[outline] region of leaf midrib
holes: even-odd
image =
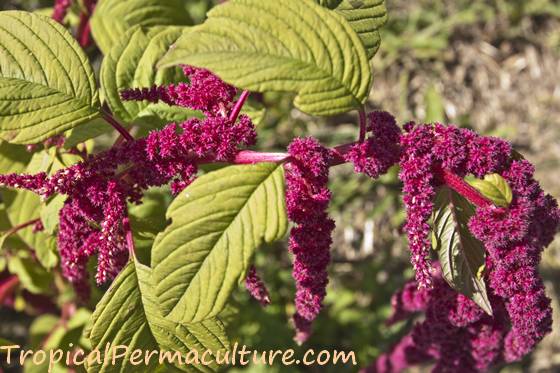
[[[17,77],[10,77],[0,76],[0,80],[12,80],[33,86],[37,86],[45,88],[55,93],[55,94],[59,94],[66,98],[70,100],[76,100],[81,104],[86,107],[90,107],[96,111],[99,109],[91,103],[87,102],[87,98],[69,95],[67,92],[63,92],[57,89],[44,84],[32,81]],[[37,111],[42,109],[40,107]],[[34,97],[29,99],[34,99]]]
[[[195,274],[185,289],[183,294],[175,304],[171,310],[164,316],[168,316],[176,310],[178,304],[182,302],[186,296],[194,281],[197,280],[200,274],[200,269],[205,266],[211,254],[226,235],[229,230],[243,213],[249,202],[253,197],[256,192],[269,178],[273,177],[274,173],[279,167],[283,167],[283,164],[278,164],[261,182],[257,184],[255,188],[248,197],[239,210],[239,212],[233,216],[230,223],[226,226],[222,232],[216,239],[208,251],[208,255],[202,260],[199,269]],[[197,309],[193,316],[195,317],[201,302],[200,303],[200,299],[197,304]]]

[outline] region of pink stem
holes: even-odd
[[[442,168],[438,168],[440,169],[436,169],[436,174],[441,180],[443,182],[452,189],[459,193],[462,196],[478,207],[489,207],[494,205],[490,200],[485,197],[474,188],[457,175],[449,171]]]
[[[250,92],[246,90],[244,90],[241,94],[238,100],[232,110],[230,114],[229,119],[231,123],[235,123],[237,119],[242,108],[250,94]]]
[[[123,223],[123,229],[125,230],[126,234],[126,240],[129,253],[129,254],[131,258],[135,258],[136,257],[135,250],[135,245],[132,231],[130,225],[129,217],[128,216],[123,219],[122,225]]]
[[[133,141],[134,139],[126,129],[110,114],[106,111],[102,109],[102,115],[104,119],[120,133],[123,137],[125,139],[128,141]]]
[[[235,164],[253,164],[263,162],[283,162],[289,159],[289,154],[285,153],[267,153],[247,150],[243,150],[238,153],[234,161]]]

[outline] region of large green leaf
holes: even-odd
[[[12,144],[4,141],[0,141],[0,174],[21,173],[26,170],[25,169],[32,156],[30,152],[27,151],[26,147],[22,145]]]
[[[366,52],[358,36],[347,21],[337,13],[322,7],[311,0],[277,0],[273,1],[251,0],[231,0],[212,9],[205,23],[186,32],[163,59],[160,66],[169,66],[183,63],[208,68],[233,85],[253,91],[296,91],[295,105],[302,111],[316,115],[331,115],[346,112],[363,104],[367,98],[371,84],[371,72]]]
[[[456,290],[472,299],[486,312],[491,315],[492,309],[489,301],[483,276],[485,261],[485,252],[483,244],[472,236],[468,229],[468,221],[474,213],[474,209],[467,200],[454,191],[446,187],[442,187],[437,194],[434,207],[433,228],[435,246],[440,262],[444,279]]]
[[[6,212],[13,227],[21,225],[39,218],[42,206],[40,198],[34,193],[27,191],[23,191],[3,190],[2,195],[6,208]],[[44,232],[33,232],[33,225],[17,231],[17,236],[20,238],[30,247],[35,251],[37,258],[45,268],[53,268],[58,262],[56,238]]]
[[[97,5],[91,20],[92,32],[94,39],[104,55],[109,54],[113,45],[117,42],[122,35],[135,26],[141,26],[148,27],[157,26],[188,25],[192,23],[190,16],[186,9],[185,1],[181,0],[100,0]]]
[[[20,11],[0,12],[0,137],[8,141],[20,144],[34,143],[68,130],[97,116],[99,111],[99,102],[94,74],[87,57],[73,37],[65,28],[47,17]]]
[[[235,286],[244,276],[255,249],[265,242],[271,242],[284,236],[287,226],[284,196],[284,178],[282,165],[263,163],[255,165],[229,166],[201,176],[173,201],[166,215],[173,223],[156,238],[152,254],[153,281],[160,308],[165,316],[171,319],[198,322],[217,315],[223,308]]]
[[[120,119],[126,122],[133,122],[139,117],[163,116],[166,112],[165,108],[173,109],[169,106],[160,104],[152,104],[146,101],[122,101],[119,94],[123,89],[150,87],[186,79],[179,68],[156,70],[155,65],[167,51],[172,44],[180,37],[185,27],[169,27],[157,26],[149,29],[138,27],[132,29],[121,36],[104,60],[101,71],[101,83],[105,97],[113,113]],[[193,115],[192,111],[181,108],[184,120],[189,116]],[[163,120],[175,119],[164,116]]]
[[[379,30],[387,21],[387,10],[385,4],[385,0],[343,0],[340,5],[336,8],[336,12],[346,18],[352,27],[358,34],[366,49],[368,57],[372,58],[378,50],[381,40]]]
[[[513,196],[511,188],[505,179],[498,174],[487,174],[482,180],[474,177],[467,177],[466,181],[472,186],[498,206],[504,207],[508,207],[512,200]]]
[[[207,349],[215,352],[229,347],[222,323],[216,319],[208,319],[201,323],[175,323],[162,317],[157,308],[157,302],[152,293],[150,268],[136,261],[131,261],[119,275],[98,305],[92,317],[91,324],[86,333],[92,344],[92,349],[98,347],[103,355],[106,344],[129,346],[125,356],[116,360],[116,365],[109,362],[113,356],[111,351],[104,358],[108,359],[109,363],[104,365],[94,361],[88,368],[88,372],[122,372],[126,371],[143,372],[153,372],[159,365],[159,354],[149,359],[149,364],[132,365],[129,358],[135,349],[154,351],[159,350],[181,353],[183,361],[190,350],[197,350],[201,354]],[[216,367],[194,366],[178,366],[181,371],[194,372],[211,372]],[[167,366],[166,371],[174,371],[173,366]],[[123,354],[123,349],[115,352]]]

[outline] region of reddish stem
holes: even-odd
[[[20,282],[19,278],[17,276],[13,275],[8,278],[5,282],[0,285],[0,306],[3,305],[7,298],[11,296]]]
[[[234,163],[237,164],[253,164],[263,162],[283,162],[288,160],[290,156],[286,153],[268,153],[246,150],[239,152],[236,156]]]
[[[494,205],[490,200],[485,197],[477,190],[466,182],[462,178],[455,174],[449,171],[439,167],[436,171],[436,175],[441,181],[464,197],[476,206],[479,207],[489,207]]]
[[[241,94],[238,100],[235,104],[230,114],[229,119],[231,123],[235,123],[237,119],[242,108],[250,94],[250,92],[246,90],[244,90]]]
[[[128,216],[126,216],[123,220],[122,225],[123,223],[123,228],[126,234],[126,240],[130,258],[135,258],[136,256],[135,249],[135,245],[132,230],[130,226],[130,221]]]
[[[361,143],[365,141],[365,139],[367,131],[367,119],[365,111],[363,107],[359,110],[359,122],[360,126],[359,141]]]
[[[121,134],[121,136],[128,141],[133,141],[134,139],[126,129],[109,113],[106,110],[102,109],[101,114],[102,112],[102,117]]]
[[[88,19],[79,38],[79,42],[82,48],[86,48],[90,46],[91,44],[91,25],[89,19]]]
[[[30,221],[29,221],[13,227],[7,231],[6,232],[5,234],[8,236],[14,234],[23,229],[33,225],[39,222],[41,220],[39,219],[35,219]]]

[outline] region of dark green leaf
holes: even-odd
[[[441,187],[435,199],[433,223],[434,246],[439,258],[444,279],[448,282],[451,287],[470,298],[480,306],[486,312],[492,316],[492,309],[489,301],[483,276],[485,261],[485,251],[482,243],[472,236],[467,225],[470,217],[474,214],[474,210],[467,200],[454,191],[446,187]]]

